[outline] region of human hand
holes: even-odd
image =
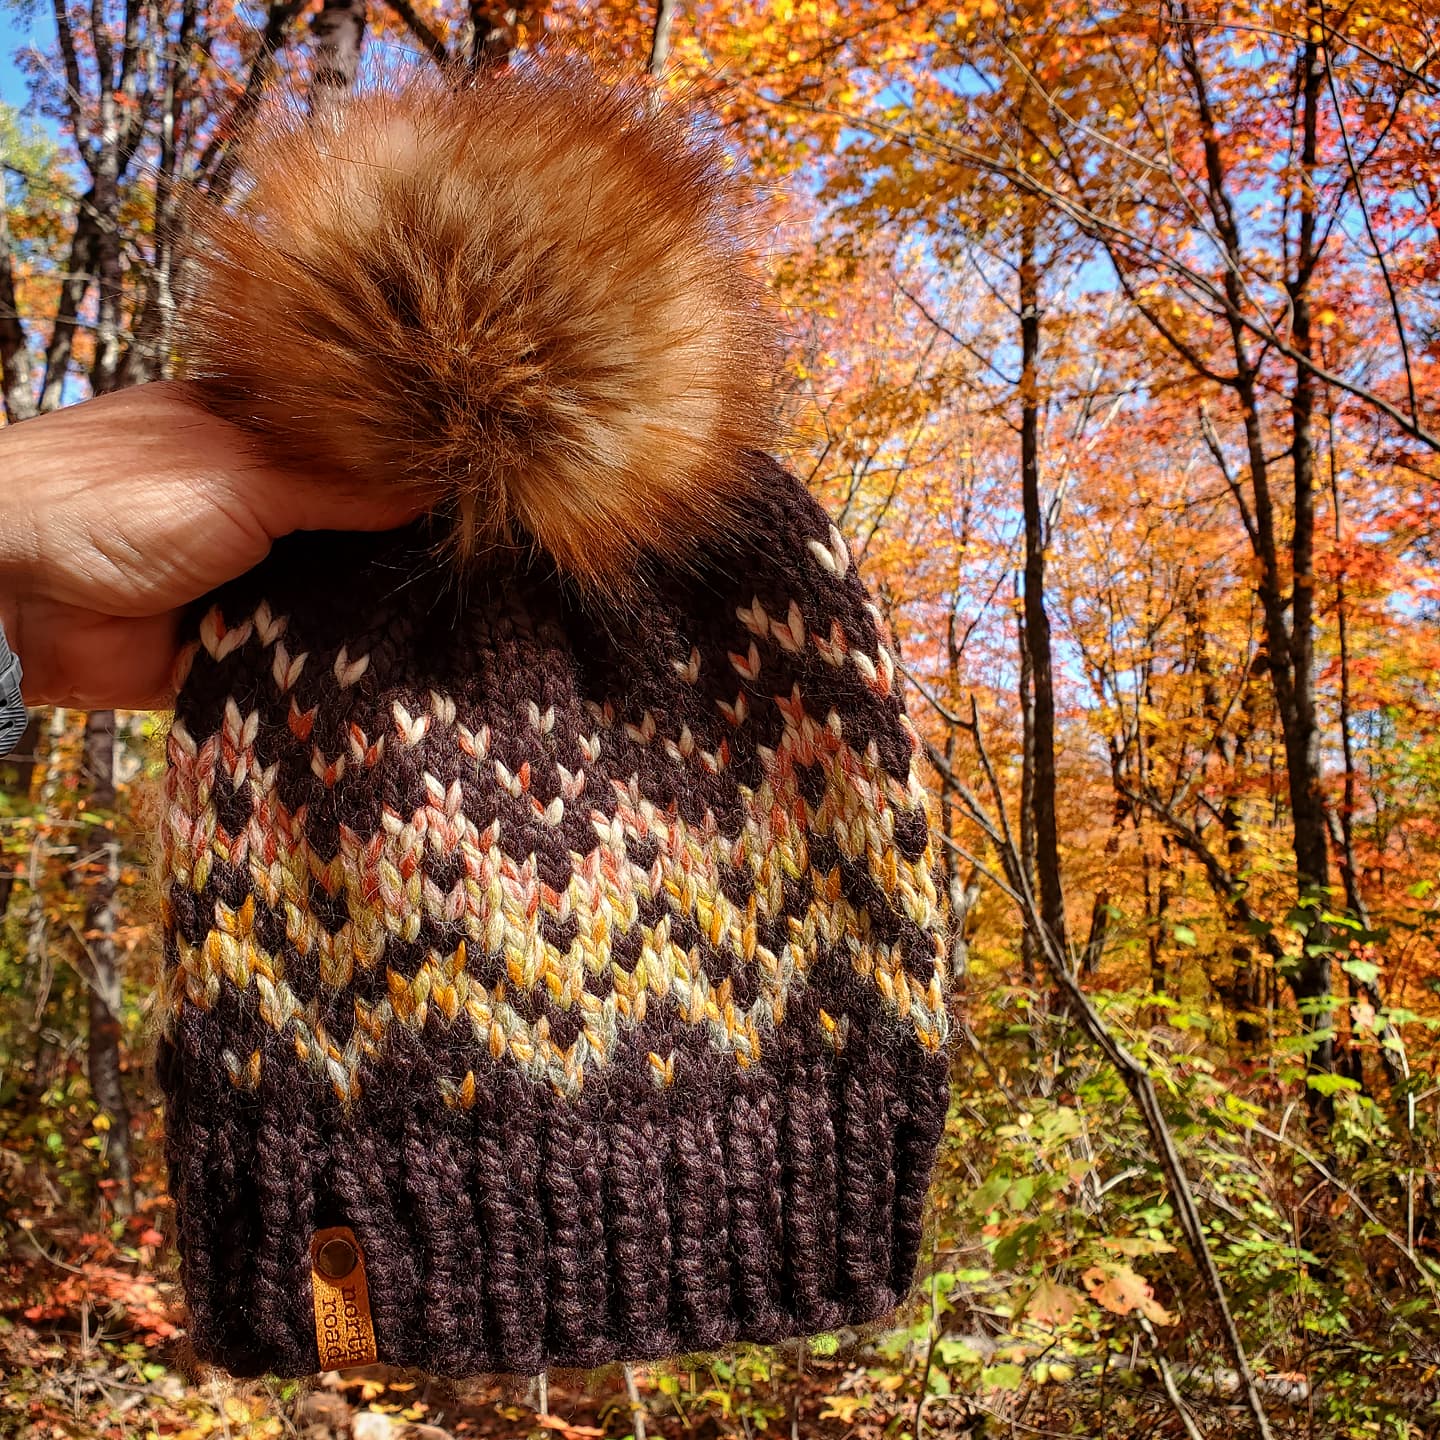
[[[93,708],[166,708],[174,701],[171,683],[181,613],[187,604],[259,563],[275,539],[294,530],[381,530],[402,524],[419,512],[414,497],[387,486],[368,491],[352,480],[283,471],[265,462],[246,433],[198,408],[182,384],[160,383],[136,387],[0,429],[0,620],[23,667],[26,702]]]

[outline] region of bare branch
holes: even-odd
[[[220,121],[197,163],[195,173],[202,188],[217,200],[222,200],[228,191],[236,164],[235,143],[259,105],[275,73],[277,55],[285,47],[291,22],[305,9],[305,0],[272,0],[244,86],[228,114]]]
[[[1113,257],[1127,255],[1188,287],[1250,335],[1295,363],[1316,379],[1351,396],[1391,421],[1399,433],[1440,452],[1440,434],[1425,427],[1372,388],[1330,370],[1286,340],[1267,316],[1236,307],[1215,282],[1158,243],[1041,180],[1038,174],[982,147],[927,135],[915,135],[900,126],[852,111],[792,96],[781,99],[736,85],[735,90],[765,109],[794,109],[835,118],[902,147],[982,169],[1005,180],[1023,194],[1034,196],[1073,222],[1085,234],[1100,242]]]
[[[1253,548],[1258,552],[1260,540],[1256,527],[1243,491],[1230,468],[1207,407],[1202,403],[1200,413],[1202,435],[1238,508],[1243,524]]]
[[[1322,49],[1326,77],[1353,191],[1362,216],[1366,232],[1386,289],[1404,367],[1411,418],[1419,422],[1419,409],[1407,336],[1397,294],[1382,248],[1376,235],[1353,152],[1343,107],[1334,76],[1328,45]]]
[[[444,42],[438,34],[407,0],[385,0],[389,7],[402,22],[410,33],[442,68],[447,68],[454,62]]]
[[[80,308],[94,278],[93,271],[99,227],[88,195],[77,215],[54,325],[46,352],[44,375],[38,409],[42,414],[53,410],[61,404],[70,361]]]

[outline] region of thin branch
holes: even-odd
[[[646,1411],[638,1389],[633,1365],[627,1363],[623,1367],[623,1377],[631,1415],[633,1440],[646,1440]]]
[[[1199,860],[1214,892],[1229,904],[1239,922],[1257,935],[1264,950],[1277,963],[1285,958],[1283,948],[1271,928],[1256,912],[1246,896],[1244,883],[1235,877],[1205,842],[1197,830],[1176,814],[1172,807],[1148,791],[1137,791],[1125,786],[1118,786],[1120,793],[1133,805],[1149,810],[1164,822],[1182,847]]]
[[[925,682],[903,661],[897,661],[897,666],[911,683],[918,689],[922,696],[935,710],[938,715],[948,724],[968,731],[971,723],[946,706],[942,701],[929,690]]]
[[[951,837],[942,833],[938,836],[942,843],[970,863],[974,869],[1014,903],[1021,904],[1021,899],[1017,891],[1013,889],[987,865],[967,848]]]
[[[410,33],[442,68],[448,68],[453,62],[453,58],[438,34],[407,0],[385,0],[389,7],[402,22]]]
[[[1159,1375],[1168,1400],[1180,1421],[1188,1440],[1204,1440],[1191,1413],[1181,1397],[1172,1372],[1161,1350],[1158,1339],[1150,1322],[1145,1316],[1140,1315],[1140,1324],[1152,1346],[1152,1359]]]
[[[996,376],[1001,383],[1012,387],[1019,384],[1018,377],[1007,376],[991,358],[982,354],[978,348],[966,340],[936,316],[919,296],[915,295],[899,278],[895,277],[896,290],[919,311],[928,324]]]
[[[1323,382],[1348,394],[1389,419],[1400,433],[1440,452],[1440,435],[1413,420],[1405,411],[1365,385],[1332,372],[1285,340],[1268,318],[1237,307],[1213,281],[1180,259],[1178,254],[1042,181],[1033,171],[1005,161],[983,147],[909,133],[898,126],[838,107],[791,96],[779,101],[772,96],[736,86],[758,106],[768,109],[793,109],[831,117],[912,151],[936,154],[939,158],[978,168],[1007,181],[1023,194],[1034,196],[1075,223],[1083,233],[1102,244],[1113,259],[1126,254],[1191,288],[1246,332]]]
[[[60,406],[68,373],[80,308],[94,278],[93,271],[99,227],[89,196],[77,215],[55,320],[46,354],[39,409],[42,414]]]
[[[243,87],[227,115],[220,121],[197,163],[195,173],[202,189],[217,200],[225,199],[236,164],[235,143],[259,105],[277,67],[276,57],[286,44],[291,23],[305,8],[305,0],[272,0],[259,39],[258,49],[252,61]]]
[[[1202,403],[1200,411],[1202,436],[1236,504],[1253,549],[1259,550],[1260,538],[1242,489],[1230,468],[1217,432],[1207,407]]]
[[[1419,1253],[1386,1225],[1358,1191],[1348,1184],[1319,1157],[1302,1145],[1280,1132],[1272,1130],[1261,1122],[1251,1119],[1249,1128],[1273,1143],[1291,1151],[1338,1191],[1347,1196],[1376,1231],[1409,1262],[1422,1282],[1436,1300],[1440,1302],[1440,1286],[1433,1271]]]
[[[1418,422],[1419,408],[1407,336],[1396,290],[1381,246],[1375,231],[1353,152],[1342,104],[1335,81],[1330,52],[1327,46],[1322,48],[1327,84],[1335,111],[1338,128],[1353,189],[1363,220],[1366,232],[1385,285],[1404,367],[1411,416]]]
[[[1326,34],[1333,37],[1379,64],[1406,77],[1431,94],[1440,94],[1440,83],[1397,57],[1377,50],[1335,27],[1323,14],[1307,10],[1304,14],[1304,24],[1318,24]],[[1302,35],[1273,26],[1256,23],[1242,23],[1217,12],[1201,18],[1173,15],[1167,17],[1167,23],[1174,26],[1188,25],[1218,32],[1247,33],[1278,40],[1288,46],[1304,40]],[[1154,11],[1118,10],[1117,15],[1153,23]],[[1433,44],[1419,62],[1421,66],[1430,64],[1440,52]]]

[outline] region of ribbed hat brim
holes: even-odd
[[[853,1027],[842,1050],[818,1054],[799,1039],[810,1028],[798,1014],[773,1036],[762,1061],[743,1070],[699,1041],[676,1055],[677,1083],[657,1085],[642,1053],[623,1059],[603,1081],[566,1100],[504,1065],[482,1080],[468,1109],[444,1102],[430,1073],[443,1036],[393,1051],[386,1084],[368,1088],[345,1110],[284,1056],[285,1042],[255,1029],[264,1057],[260,1091],[238,1090],[205,1061],[215,1024],[231,1035],[251,1029],[243,1015],[188,1013],[161,1056],[170,1093],[169,1154],[194,1351],[240,1374],[308,1375],[318,1368],[310,1282],[310,1236],[325,1225],[351,1226],[364,1252],[379,1359],[451,1377],[639,1360],[862,1325],[888,1314],[906,1297],[917,1263],[926,1190],[947,1104],[946,1060],[883,1031]],[[644,1053],[643,1026],[625,1044]]]

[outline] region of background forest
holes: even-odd
[[[953,936],[954,1088],[921,1289],[891,1329],[656,1368],[479,1386],[459,1394],[391,1372],[333,1375],[319,1386],[225,1385],[186,1366],[148,1051],[158,955],[145,870],[163,716],[37,712],[0,782],[0,1432],[26,1436],[759,1436],[1419,1436],[1440,1433],[1440,627],[1440,4],[1435,0],[956,0],[557,0],[537,5],[450,0],[55,0],[53,8],[1,0],[0,360],[5,423],[168,373],[184,251],[184,192],[229,195],[245,117],[279,93],[319,110],[370,74],[407,63],[483,69],[565,36],[703,99],[774,198],[772,280],[791,318],[792,462],[830,508],[890,615],[911,713],[924,738]]]

